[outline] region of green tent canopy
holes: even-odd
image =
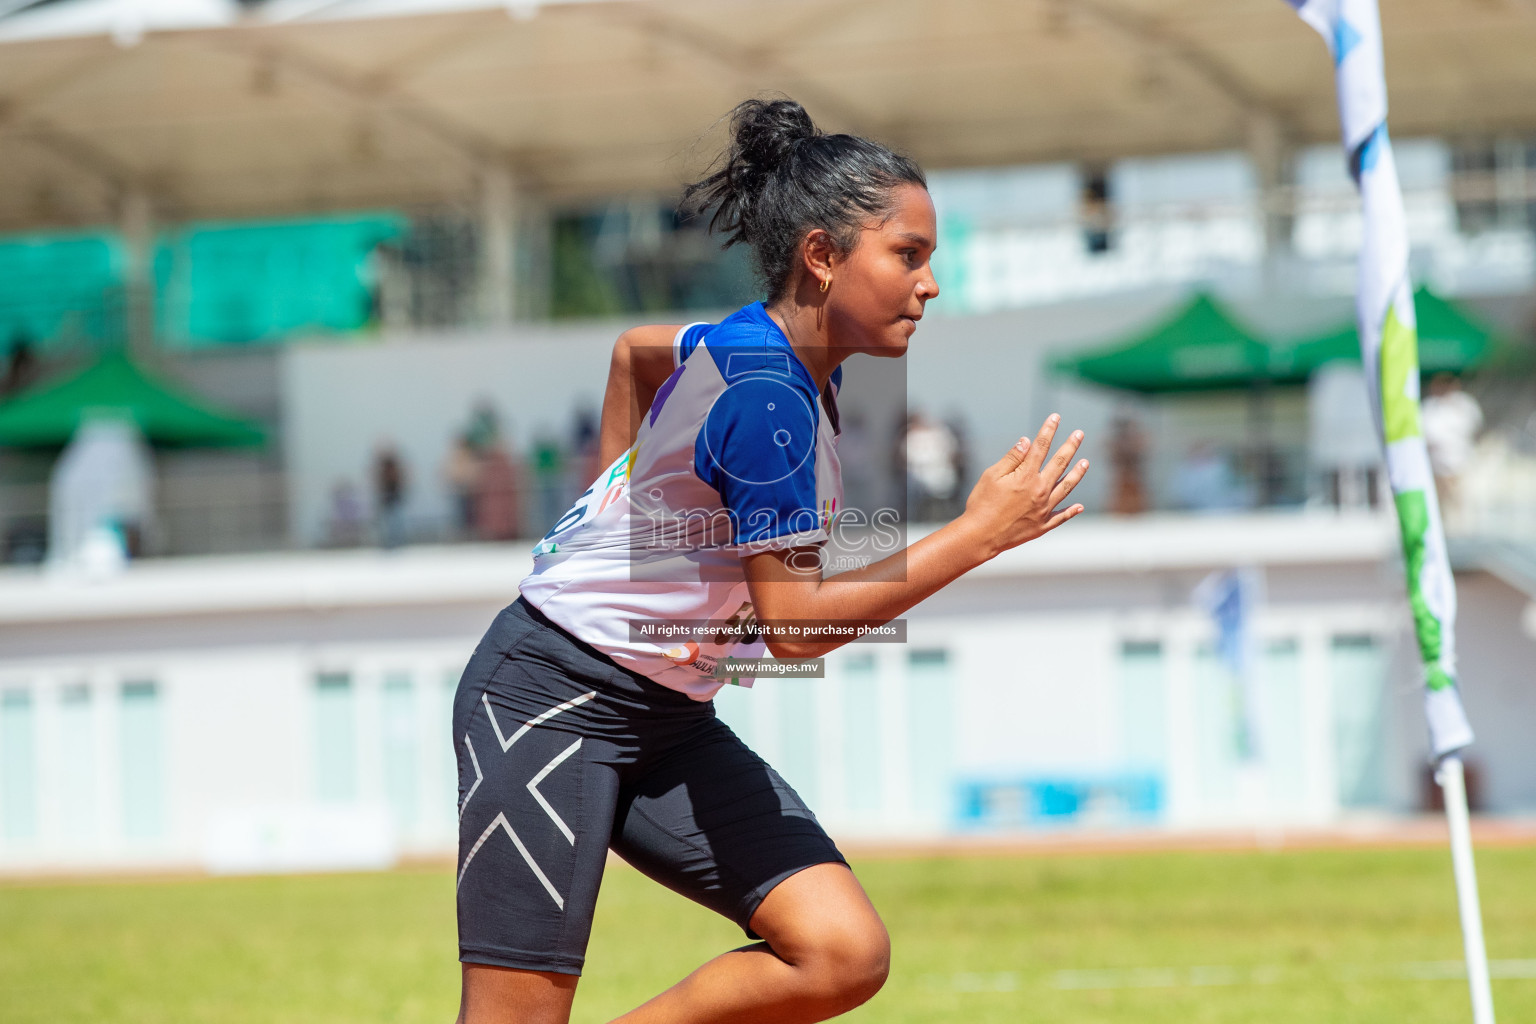
[[[1059,356],[1050,363],[1054,370],[1106,386],[1150,394],[1235,388],[1266,378],[1271,352],[1270,346],[1236,320],[1208,294],[1199,293],[1178,313],[1140,337],[1107,347]]]
[[[1301,384],[1324,363],[1339,360],[1361,361],[1356,328],[1352,323],[1329,333],[1291,343],[1268,343],[1243,326],[1209,295],[1201,293],[1173,317],[1142,336],[1107,347],[1057,356],[1051,363],[1053,370],[1105,386],[1149,394],[1244,388],[1256,384]],[[1415,293],[1421,370],[1424,374],[1467,371],[1483,364],[1500,346],[1496,334],[1450,302],[1421,287]]]
[[[221,411],[167,383],[148,374],[123,352],[109,352],[87,369],[58,383],[46,382],[0,404],[0,445],[23,447],[56,447],[68,443],[82,419],[96,414],[130,416],[150,443],[164,447],[220,447],[259,446],[265,442],[265,433],[259,425]]]
[[[1420,368],[1422,373],[1463,372],[1477,368],[1492,355],[1499,343],[1495,333],[1462,311],[1458,305],[1437,295],[1423,286],[1413,293],[1418,327]],[[1338,360],[1361,361],[1356,324],[1350,323],[1334,331],[1288,345],[1277,353],[1290,371],[1286,379],[1304,380],[1313,370],[1327,362]]]

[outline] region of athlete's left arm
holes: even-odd
[[[823,579],[818,549],[807,547],[747,553],[740,559],[756,617],[765,626],[764,639],[770,653],[779,658],[809,658],[823,655],[853,639],[847,629],[887,623],[966,573],[1001,553],[1055,529],[1084,510],[1081,504],[1062,506],[1088,468],[1087,459],[1071,465],[1084,435],[1077,431],[1048,459],[1059,418],[1049,417],[1032,443],[1025,437],[983,474],[971,491],[961,515],[904,549],[865,566]],[[818,639],[771,635],[774,622],[838,627]]]
[[[654,325],[631,328],[622,333],[617,340],[613,351],[603,404],[599,440],[601,465],[608,466],[628,449],[635,439],[642,416],[648,411],[658,389],[674,371],[673,341],[681,326],[673,325]]]

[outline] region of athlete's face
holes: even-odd
[[[845,258],[833,260],[825,307],[829,333],[839,346],[880,356],[901,356],[924,311],[926,302],[940,292],[929,262],[937,242],[936,214],[928,191],[920,186],[907,184],[894,191],[891,215],[864,227],[854,248]]]

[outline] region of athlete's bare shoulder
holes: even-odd
[[[673,324],[669,325],[642,325],[629,328],[621,334],[620,340],[631,347],[644,348],[653,347],[670,347],[682,325]]]

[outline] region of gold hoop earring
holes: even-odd
[[[828,291],[830,284],[830,278],[826,279],[822,279],[820,283],[820,292],[825,293]]]

